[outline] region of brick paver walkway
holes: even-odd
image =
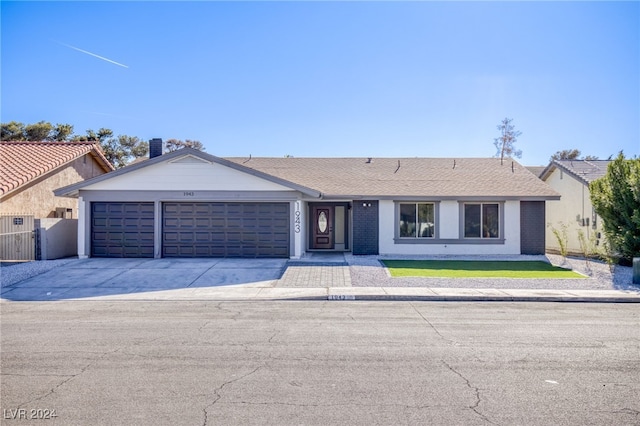
[[[275,287],[307,287],[311,288],[318,287],[351,287],[351,279],[349,266],[331,265],[304,265],[298,266],[289,265],[285,271],[281,279],[276,283]]]
[[[351,276],[349,266],[345,261],[342,253],[314,254],[307,254],[304,259],[289,262],[285,271],[281,279],[277,281],[275,287],[297,287],[302,288],[335,287],[351,287]]]

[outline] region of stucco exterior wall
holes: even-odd
[[[40,246],[40,260],[50,260],[73,256],[77,255],[77,243],[78,219],[40,219],[36,221],[36,227],[39,228]]]
[[[546,202],[546,218],[547,222],[546,233],[546,251],[558,252],[560,248],[558,241],[553,232],[553,227],[562,233],[562,229],[566,226],[567,236],[567,249],[570,254],[582,254],[579,238],[579,229],[583,232],[587,241],[597,241],[600,248],[604,241],[604,235],[602,231],[601,217],[595,215],[591,201],[588,187],[571,175],[557,168],[549,176],[545,182],[562,195],[561,199],[556,201],[551,200]],[[595,216],[596,227],[592,226]]]
[[[57,197],[53,194],[53,190],[85,180],[105,173],[102,167],[88,154],[62,167],[42,176],[19,190],[9,194],[0,200],[0,214],[9,214],[13,213],[32,214],[37,218],[54,218],[56,207],[73,208],[73,218],[77,218],[78,203],[75,198]]]
[[[379,224],[380,246],[380,254],[435,255],[499,255],[520,254],[520,201],[505,201],[504,206],[504,224],[503,228],[504,244],[489,244],[460,239],[460,210],[458,201],[442,201],[440,205],[439,224],[441,243],[417,244],[399,244],[394,241],[396,228],[395,203],[391,200],[381,200],[379,206],[380,220]]]

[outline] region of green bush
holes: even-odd
[[[625,263],[631,262],[632,258],[640,256],[640,158],[626,159],[621,152],[616,159],[609,164],[606,175],[592,182],[590,186],[590,197],[595,210],[602,219],[604,232],[613,249],[621,256]]]

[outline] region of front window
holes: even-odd
[[[481,204],[464,204],[464,238],[499,238],[500,234],[499,225],[499,205],[495,203],[485,203]]]
[[[435,215],[433,203],[400,203],[400,210],[399,235],[402,238],[434,238],[435,234]]]

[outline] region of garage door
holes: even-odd
[[[233,203],[211,202],[209,203],[163,203],[163,214],[162,244],[164,257],[243,257],[247,258],[270,257],[289,257],[290,238],[289,227],[289,203]]]
[[[150,202],[138,203],[104,202],[92,202],[91,207],[91,257],[154,257],[154,203]]]

